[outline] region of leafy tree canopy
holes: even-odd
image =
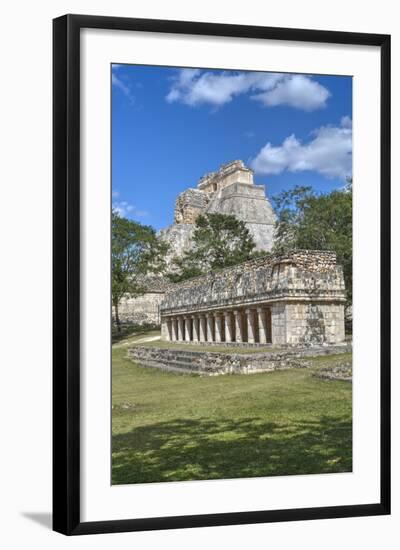
[[[113,210],[112,216],[112,301],[115,308],[117,327],[120,328],[118,312],[118,306],[122,297],[126,295],[134,297],[144,293],[143,276],[150,273],[155,274],[164,272],[166,267],[165,256],[169,245],[157,238],[155,230],[150,226],[146,226],[134,221],[119,216],[117,212]]]
[[[316,194],[311,187],[304,187],[298,186],[288,191],[283,192],[272,198],[277,216],[274,252],[284,252],[295,249],[310,249],[331,250],[336,252],[338,261],[343,267],[348,300],[351,301],[352,291],[352,184],[349,180],[344,189],[333,191],[327,194]]]
[[[249,231],[244,222],[231,215],[216,213],[210,213],[197,217],[193,238],[193,247],[185,253],[183,257],[174,259],[174,271],[169,276],[174,283],[211,271],[238,264],[253,257],[255,249],[255,243]]]

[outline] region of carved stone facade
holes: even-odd
[[[345,290],[342,267],[336,264],[336,253],[322,251],[294,251],[284,256],[267,256],[248,261],[239,265],[173,285],[166,292],[160,307],[162,334],[162,339],[172,341],[232,343],[295,345],[337,344],[344,341],[344,320]]]
[[[222,165],[218,171],[207,174],[200,179],[197,188],[207,193],[214,193],[234,183],[241,183],[249,185],[253,185],[253,171],[245,166],[241,160],[237,160]]]
[[[253,171],[245,166],[242,161],[238,160],[221,166],[218,171],[208,174],[200,179],[196,188],[190,188],[182,192],[176,199],[174,218],[174,224],[160,231],[160,236],[170,244],[171,249],[169,261],[175,256],[180,257],[191,247],[195,223],[198,215],[208,213],[220,213],[234,216],[241,221],[245,222],[254,240],[258,250],[270,251],[273,244],[274,235],[275,215],[271,205],[265,193],[265,187],[261,185],[255,185],[253,179]]]

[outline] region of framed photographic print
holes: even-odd
[[[385,35],[75,15],[54,19],[54,529],[66,535],[390,514],[390,37]]]

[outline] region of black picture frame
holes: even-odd
[[[258,523],[380,515],[390,514],[390,36],[386,35],[209,23],[78,15],[66,15],[53,20],[53,148],[53,277],[53,473],[53,530],[67,535],[71,535]],[[381,411],[380,473],[381,493],[379,502],[358,505],[228,513],[90,522],[81,522],[80,517],[80,31],[85,28],[108,29],[131,31],[264,39],[371,46],[381,47],[381,187],[381,259],[381,314],[380,389]]]

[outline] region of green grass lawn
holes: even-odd
[[[320,380],[312,376],[312,371],[351,356],[346,354],[313,358],[311,369],[298,369],[261,374],[202,377],[191,375],[178,375],[139,366],[126,359],[126,347],[118,345],[113,347],[112,484],[170,481],[320,473],[351,471],[352,467],[352,385],[348,382]]]

